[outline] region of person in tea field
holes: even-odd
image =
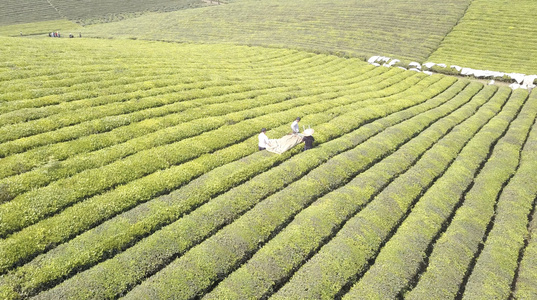
[[[304,135],[303,140],[305,144],[304,146],[304,150],[308,150],[313,148],[314,139],[312,135],[314,132],[314,130],[310,128],[309,128],[305,130],[303,134]]]
[[[269,141],[269,140],[266,134],[266,128],[262,128],[261,131],[262,132],[258,135],[259,143],[258,142],[259,151],[265,150],[268,145]]]
[[[298,134],[299,132],[299,127],[298,122],[302,119],[299,117],[297,117],[293,123],[291,125],[292,133],[294,134]]]

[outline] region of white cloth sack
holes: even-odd
[[[269,142],[268,147],[267,145],[266,150],[274,153],[281,154],[288,150],[292,148],[303,141],[303,136],[300,134],[289,134],[291,135],[286,135],[279,139],[270,139]]]

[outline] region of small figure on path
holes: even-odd
[[[304,135],[303,140],[305,144],[304,146],[304,150],[308,150],[313,148],[314,139],[312,135],[314,132],[314,130],[310,128],[309,128],[305,130],[303,134]]]
[[[262,132],[258,135],[259,143],[258,142],[259,151],[265,150],[268,145],[269,141],[269,140],[266,134],[265,135],[266,129],[267,128],[262,128],[261,131]]]
[[[298,134],[299,132],[299,127],[298,122],[302,119],[299,117],[297,117],[293,123],[291,125],[292,133],[294,134]]]

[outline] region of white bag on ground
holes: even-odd
[[[266,150],[274,153],[281,154],[297,145],[298,144],[302,142],[303,138],[304,137],[300,134],[288,134],[290,135],[286,135],[279,139],[270,139],[269,142],[268,147],[267,145]]]

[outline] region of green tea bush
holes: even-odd
[[[487,228],[495,212],[496,204],[499,194],[507,180],[514,174],[519,163],[519,153],[528,136],[528,132],[535,119],[537,113],[534,98],[525,104],[519,115],[511,124],[508,130],[493,148],[490,157],[474,180],[472,187],[464,196],[464,201],[454,216],[447,229],[437,241],[429,258],[429,263],[426,270],[421,276],[415,288],[406,295],[411,299],[422,298],[426,294],[430,297],[453,297],[459,293],[465,276],[472,273],[470,264],[475,255],[478,255],[479,244],[486,240]]]
[[[384,109],[378,110],[378,113],[383,115],[391,111],[392,112],[397,111],[401,105],[404,107],[409,105],[412,103],[417,103],[414,101],[424,101],[426,96],[425,94],[421,100],[417,99],[413,101],[409,102],[404,102],[399,104],[395,106],[393,104],[389,104],[383,105]],[[438,93],[439,90],[443,90],[453,83],[453,80],[442,80],[442,81],[434,84],[431,89],[429,96],[434,95],[434,93]],[[333,134],[329,134],[330,130],[330,128],[334,128],[331,130],[335,130],[335,132],[339,131],[340,132],[342,127],[340,126],[334,126],[336,127],[322,125],[321,128],[321,132],[328,137],[332,138],[333,137],[337,137],[338,135]],[[352,120],[344,116],[348,115],[350,116],[353,115],[352,111],[350,112],[349,113],[347,109],[347,113],[338,117],[333,121],[338,120],[336,124],[340,125],[347,124],[347,123]],[[182,207],[182,205],[175,208],[171,209],[173,210],[168,209],[166,214],[159,213],[150,219],[156,220],[155,217],[157,216],[162,219],[164,217],[168,214],[172,213],[178,209]],[[370,118],[375,116],[376,115],[371,115],[372,110],[364,110],[363,113],[365,119]],[[363,119],[354,117],[352,121],[355,125],[353,126],[359,126],[357,125],[361,123]],[[250,195],[252,189],[247,187],[244,187],[247,192],[248,190],[248,194]],[[287,176],[285,176],[285,178],[289,177],[290,179],[295,178],[293,177],[297,175],[290,174]],[[50,278],[51,272],[44,272],[49,275],[45,278],[49,278],[46,280],[50,280]],[[424,78],[428,80],[427,81],[431,82],[435,82],[437,80],[430,80],[433,78]],[[116,226],[112,225],[110,225],[110,229],[116,230]],[[329,116],[333,114],[329,111],[326,115]],[[235,211],[235,213],[239,213],[242,209]],[[25,274],[30,274],[28,270],[27,270],[23,272],[27,273]],[[215,213],[219,212],[219,210],[214,210],[214,214]],[[152,227],[147,227],[147,225],[146,225],[142,227],[145,228],[150,228]],[[205,198],[208,194],[203,193]],[[345,143],[346,147],[348,147],[348,143]],[[100,248],[103,246],[97,246],[96,244],[96,247]],[[140,273],[136,276],[144,275]],[[141,264],[145,263],[142,261],[140,261]],[[136,231],[132,231],[132,233],[136,233]],[[353,142],[357,144],[358,141]],[[323,114],[319,114],[320,117]],[[284,171],[288,173],[288,170]],[[282,182],[283,185],[286,182]],[[195,201],[195,198],[191,199]],[[68,264],[72,266],[72,263]],[[84,283],[84,280],[80,281]],[[358,102],[357,104],[359,106],[360,106]],[[143,267],[144,269],[148,267]],[[144,224],[145,222],[144,223],[140,223],[140,224]],[[74,258],[72,259],[76,259],[78,258]],[[258,171],[262,171],[262,168],[261,170]],[[128,281],[127,279],[124,280]],[[461,86],[460,83],[459,86]],[[197,221],[196,224],[198,224]],[[321,140],[322,142],[322,137]],[[209,225],[211,224],[206,224]]]

